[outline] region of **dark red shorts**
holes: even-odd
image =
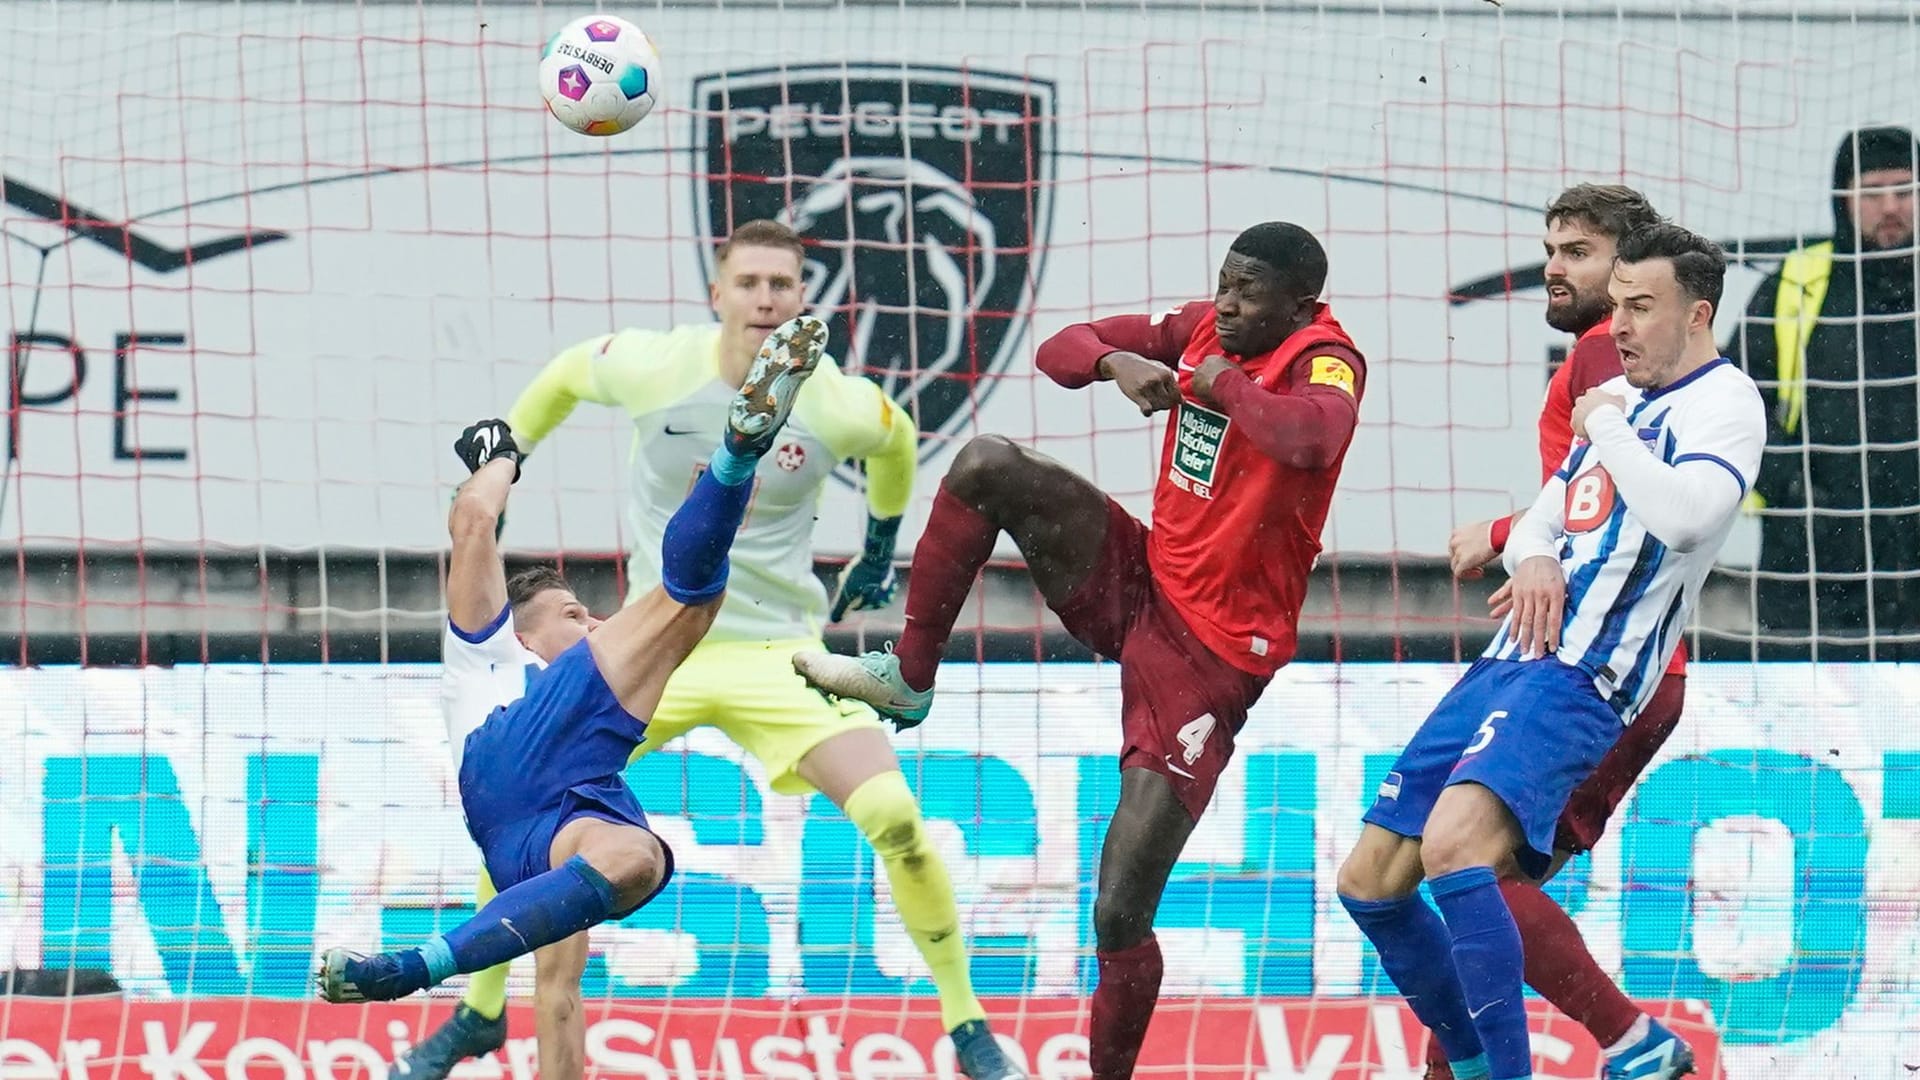
[[[1598,843],[1619,803],[1673,732],[1680,719],[1685,695],[1685,676],[1667,673],[1644,709],[1597,765],[1594,772],[1574,791],[1558,822],[1554,846],[1577,854],[1588,851]]]
[[[1271,677],[1247,673],[1221,658],[1198,640],[1154,580],[1147,557],[1148,528],[1109,498],[1105,542],[1095,567],[1073,597],[1055,611],[1066,629],[1084,645],[1121,665],[1123,745],[1119,768],[1146,768],[1166,777],[1193,819],[1200,819],[1234,750],[1234,738]]]

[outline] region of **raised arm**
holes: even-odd
[[[455,495],[447,523],[452,546],[447,583],[448,618],[454,629],[471,634],[482,631],[497,618],[507,603],[506,575],[498,547],[496,531],[513,483],[518,479],[521,456],[505,421],[488,419],[468,427],[455,445],[457,451],[473,473]]]
[[[1197,371],[1193,383],[1197,395],[1211,398],[1262,453],[1291,468],[1314,469],[1331,466],[1350,442],[1358,421],[1358,400],[1364,391],[1365,369],[1363,360],[1349,348],[1329,347],[1290,367],[1285,394],[1271,391],[1255,384],[1239,367],[1226,363]],[[1211,374],[1211,383],[1203,391],[1202,380]]]
[[[1585,418],[1586,436],[1631,513],[1655,538],[1676,551],[1689,552],[1713,537],[1737,510],[1758,470],[1767,432],[1764,408],[1756,391],[1745,402],[1731,402],[1690,423],[1691,430],[1676,432],[1677,452],[1671,464],[1649,453],[1622,411],[1612,403],[1598,405]]]
[[[1096,381],[1111,380],[1146,414],[1176,406],[1181,398],[1174,370],[1195,329],[1214,314],[1211,303],[1204,301],[1192,301],[1158,315],[1124,315],[1068,326],[1042,343],[1035,356],[1038,368],[1061,386],[1074,390]]]

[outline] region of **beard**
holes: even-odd
[[[1878,252],[1907,254],[1914,245],[1915,232],[1902,221],[1888,221],[1870,231],[1863,231],[1859,247],[1864,252]]]
[[[1596,295],[1574,288],[1565,282],[1549,282],[1570,289],[1567,298],[1557,303],[1550,298],[1545,320],[1551,328],[1570,334],[1582,334],[1606,317],[1609,311],[1609,303],[1604,294]]]

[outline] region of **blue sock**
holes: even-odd
[[[469,920],[424,944],[418,951],[433,984],[458,974],[480,971],[565,939],[605,920],[613,913],[613,888],[606,878],[577,854],[560,867],[522,882],[498,894]]]
[[[662,577],[665,590],[677,602],[691,606],[706,603],[724,593],[730,569],[728,554],[743,517],[752,491],[750,480],[756,458],[734,455],[723,447],[716,451],[709,468],[701,473],[690,492],[666,526],[662,545]],[[729,481],[723,470],[744,463],[746,472],[740,479]]]
[[[1523,944],[1492,867],[1465,868],[1433,879],[1428,883],[1452,937],[1452,957],[1474,1026],[1485,1049],[1491,1076],[1500,1080],[1521,1080],[1532,1076],[1530,1043],[1523,985]]]
[[[1341,895],[1339,900],[1376,949],[1383,968],[1406,999],[1410,1009],[1432,1031],[1455,1069],[1480,1057],[1482,1049],[1454,970],[1447,926],[1417,892],[1396,900],[1364,901]],[[1471,1066],[1461,1080],[1475,1080]]]

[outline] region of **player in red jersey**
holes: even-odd
[[[1120,664],[1122,695],[1121,793],[1103,844],[1094,917],[1100,978],[1092,1000],[1091,1065],[1095,1080],[1130,1077],[1158,995],[1163,963],[1152,925],[1170,872],[1214,790],[1250,707],[1295,651],[1297,622],[1336,480],[1355,428],[1367,369],[1356,346],[1318,297],[1326,280],[1327,256],[1311,233],[1290,223],[1264,223],[1241,232],[1222,264],[1214,300],[1189,302],[1161,316],[1118,316],[1068,327],[1039,346],[1037,366],[1065,388],[1109,380],[1146,415],[1170,410],[1150,530],[1090,482],[1052,460],[996,435],[975,438],[959,452],[944,480],[912,562],[905,631],[893,651],[849,657],[803,652],[794,666],[822,691],[866,701],[905,729],[927,717],[936,669],[956,617],[1003,529],[1013,537],[1048,605],[1077,640]]]
[[[1593,958],[1574,922],[1541,888],[1571,857],[1590,850],[1600,839],[1614,810],[1678,724],[1684,699],[1686,651],[1682,642],[1648,706],[1572,796],[1559,821],[1553,862],[1539,883],[1524,876],[1515,864],[1503,868],[1501,890],[1523,937],[1525,981],[1551,1003],[1588,1029],[1607,1054],[1607,1077],[1666,1079],[1684,1043],[1635,1006]],[[1572,351],[1551,379],[1539,421],[1539,450],[1543,481],[1563,463],[1573,441],[1571,410],[1583,393],[1623,373],[1620,355],[1611,334],[1607,288],[1617,242],[1628,233],[1661,220],[1642,194],[1625,186],[1582,184],[1564,191],[1547,209],[1545,238],[1549,326],[1578,336]],[[1454,531],[1449,546],[1452,571],[1461,578],[1479,578],[1483,567],[1499,558],[1518,511],[1509,517],[1463,525]],[[1429,1080],[1453,1076],[1436,1039],[1428,1042]],[[1494,596],[1496,606],[1504,601],[1504,588]]]

